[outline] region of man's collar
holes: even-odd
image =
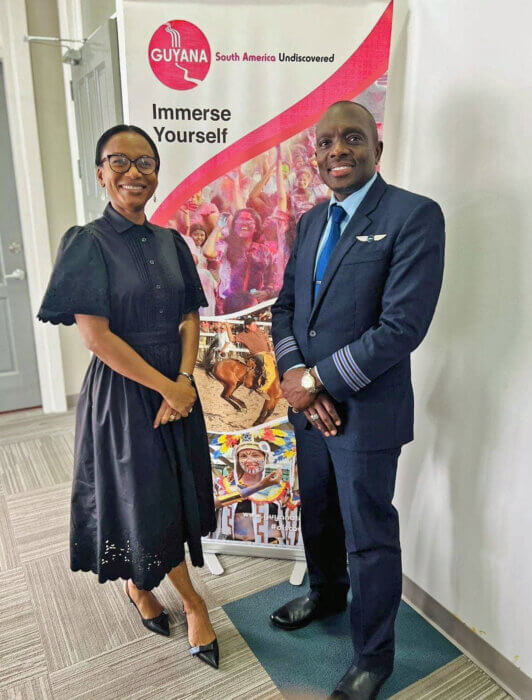
[[[373,176],[363,187],[346,197],[343,201],[339,202],[336,198],[334,192],[332,195],[329,203],[328,216],[330,215],[331,206],[337,204],[345,210],[347,215],[346,220],[350,219],[357,209],[378,176],[376,171]]]
[[[124,217],[114,209],[110,203],[108,203],[104,211],[103,215],[106,219],[118,233],[123,233],[137,225]],[[152,226],[146,219],[143,224],[139,225],[144,227],[153,232]]]

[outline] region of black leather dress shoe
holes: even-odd
[[[338,603],[328,605],[321,603],[318,597],[311,597],[307,595],[295,599],[282,606],[270,615],[271,622],[278,627],[287,630],[292,630],[301,628],[307,625],[314,620],[342,612],[346,607],[346,601],[344,600]]]
[[[374,670],[366,670],[360,669],[353,664],[338,684],[328,700],[375,700],[380,689],[386,680],[391,674],[390,669]]]

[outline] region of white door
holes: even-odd
[[[122,108],[116,20],[111,19],[101,26],[88,40],[81,49],[81,63],[72,67],[72,96],[74,101],[80,158],[79,171],[82,182],[85,220],[89,221],[101,216],[105,203],[104,189],[97,185],[94,159],[96,143],[102,132],[114,125],[122,122]]]
[[[0,62],[0,152],[2,156],[2,165],[0,169],[0,412],[41,405],[33,329],[19,214],[7,113],[2,66]]]

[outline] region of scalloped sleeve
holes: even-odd
[[[176,231],[172,230],[178,255],[179,262],[185,285],[185,297],[183,307],[183,315],[199,309],[199,307],[206,307],[208,304],[192,255],[186,243],[181,235]]]
[[[68,230],[61,240],[50,281],[37,316],[39,320],[56,324],[71,325],[75,323],[74,314],[85,314],[110,318],[109,290],[107,269],[99,243],[91,231],[86,227],[77,226]]]

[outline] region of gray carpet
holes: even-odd
[[[170,612],[172,635],[167,639],[152,634],[141,625],[136,612],[126,601],[119,581],[100,585],[92,574],[70,572],[68,564],[68,518],[74,418],[72,413],[45,417],[39,409],[0,415],[0,700],[19,700],[93,698],[109,700],[152,698],[217,700],[282,698],[280,692],[221,607],[287,580],[293,565],[287,561],[228,556],[219,557],[227,573],[215,578],[206,570],[190,570],[195,584],[207,603],[221,646],[221,666],[218,672],[189,657],[187,637],[176,591],[164,580],[157,595]],[[469,660],[462,656],[398,694],[396,698],[500,699],[509,697]]]

